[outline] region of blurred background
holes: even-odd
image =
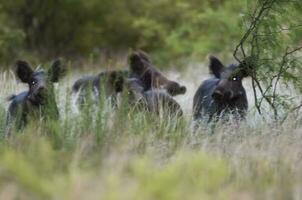
[[[114,60],[118,57],[125,56],[132,49],[142,49],[150,53],[161,68],[167,68],[172,65],[181,68],[188,62],[203,62],[208,54],[218,54],[229,59],[236,44],[242,36],[242,30],[240,22],[247,5],[245,1],[231,0],[158,0],[152,1],[130,0],[125,1],[115,0],[18,0],[12,1],[0,0],[0,63],[1,69],[9,67],[20,57],[35,62],[44,62],[59,56],[75,62],[91,60],[97,61],[101,59]]]

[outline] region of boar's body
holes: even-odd
[[[145,92],[144,93],[144,98],[146,102],[147,107],[149,112],[155,113],[159,115],[161,112],[162,111],[163,112],[165,116],[175,116],[179,117],[183,115],[183,112],[180,106],[167,92],[159,90],[150,90]]]
[[[234,100],[228,101],[219,100],[215,100],[212,96],[217,86],[219,79],[213,78],[204,81],[198,89],[194,97],[193,102],[193,116],[194,120],[200,119],[204,119],[205,121],[209,122],[215,117],[216,119],[221,118],[226,118],[229,114],[233,114],[237,119],[241,119],[245,117],[245,114],[248,108],[248,103],[245,91],[243,91],[242,96]]]
[[[165,116],[174,116],[179,117],[183,115],[183,112],[180,106],[165,90],[161,90],[157,89],[145,91],[142,85],[140,80],[135,78],[132,78],[127,80],[127,86],[129,97],[128,97],[130,105],[141,110],[145,111],[159,115],[162,113]]]
[[[28,122],[29,119],[38,120],[36,119],[40,120],[46,117],[48,119],[58,119],[59,117],[59,111],[54,99],[53,99],[50,104],[50,100],[47,104],[37,104],[36,102],[32,102],[28,97],[29,95],[29,91],[25,91],[20,93],[9,98],[11,102],[8,108],[7,123],[8,124],[14,121],[15,121],[15,125],[17,129],[21,129],[25,127]]]
[[[7,119],[7,123],[11,123],[13,119],[16,119],[18,114],[19,119],[17,120],[15,126],[19,129],[23,127],[24,127],[27,122],[27,114],[30,109],[29,108],[27,100],[28,95],[28,91],[25,91],[20,93],[17,95],[12,95],[9,99],[11,102],[8,109]]]
[[[123,91],[124,80],[128,75],[128,71],[118,70],[114,71],[106,71],[102,72],[95,76],[86,76],[77,80],[72,87],[72,91],[74,94],[78,94],[76,101],[79,105],[84,105],[87,101],[88,96],[90,93],[93,94],[93,98],[94,102],[98,102],[101,96],[101,93],[104,92],[104,96],[107,100],[108,97],[111,101],[111,103],[115,108],[117,105],[117,94]]]

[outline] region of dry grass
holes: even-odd
[[[185,111],[185,118],[178,121],[174,120],[159,120],[151,116],[146,116],[142,113],[130,115],[126,110],[122,109],[113,114],[110,109],[99,112],[100,117],[96,116],[91,120],[91,112],[76,115],[70,102],[68,90],[73,82],[81,73],[70,73],[57,87],[57,97],[62,117],[59,122],[50,122],[39,124],[31,124],[21,133],[16,133],[10,140],[1,140],[0,155],[0,199],[184,199],[238,199],[242,200],[259,199],[302,199],[302,138],[301,113],[292,113],[288,119],[281,125],[265,122],[257,115],[252,107],[251,92],[248,80],[244,83],[247,89],[251,107],[247,120],[239,125],[231,124],[218,124],[213,133],[205,125],[194,135],[191,130],[191,111],[193,95],[201,81],[207,78],[207,72],[203,65],[195,65],[180,75],[174,72],[168,72],[170,78],[180,81],[188,87],[188,94],[176,98]],[[0,78],[0,83],[3,87],[0,92],[2,108],[6,108],[8,104],[3,98],[23,89],[24,85],[16,83],[13,76],[9,73],[3,73]],[[3,110],[0,118],[6,117]]]

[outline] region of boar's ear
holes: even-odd
[[[25,61],[22,61],[20,60],[16,62],[16,68],[15,72],[17,76],[23,83],[27,83],[29,82],[31,77],[33,73],[33,71],[29,64]]]
[[[65,75],[66,71],[66,69],[61,65],[62,61],[59,59],[58,59],[53,62],[51,67],[48,72],[50,79],[50,81],[54,82],[58,82],[61,77]]]
[[[252,57],[247,57],[241,62],[240,63],[238,67],[239,67],[239,74],[242,78],[243,77],[251,76],[253,71],[253,66],[255,66],[255,62],[254,64]]]
[[[172,81],[165,86],[165,87],[167,91],[171,96],[175,96],[181,94],[185,94],[186,92],[186,88],[185,86],[181,86],[176,82]]]
[[[146,61],[147,62],[151,63],[151,60],[148,54],[145,52],[141,50],[140,51],[139,49],[138,54],[141,58],[142,59]]]
[[[210,56],[209,59],[210,60],[209,67],[210,73],[212,73],[216,78],[220,78],[220,75],[224,67],[224,66],[220,61],[219,59],[213,56]]]
[[[135,73],[138,73],[143,71],[145,67],[146,58],[143,56],[142,56],[141,52],[133,52],[129,57],[129,62],[131,71]]]

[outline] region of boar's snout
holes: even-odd
[[[232,91],[226,90],[221,90],[217,89],[213,92],[212,97],[213,98],[216,100],[225,100],[227,101],[232,99],[233,98],[233,94]]]
[[[224,95],[223,94],[221,91],[217,90],[215,90],[212,95],[212,97],[216,100],[222,100]]]

